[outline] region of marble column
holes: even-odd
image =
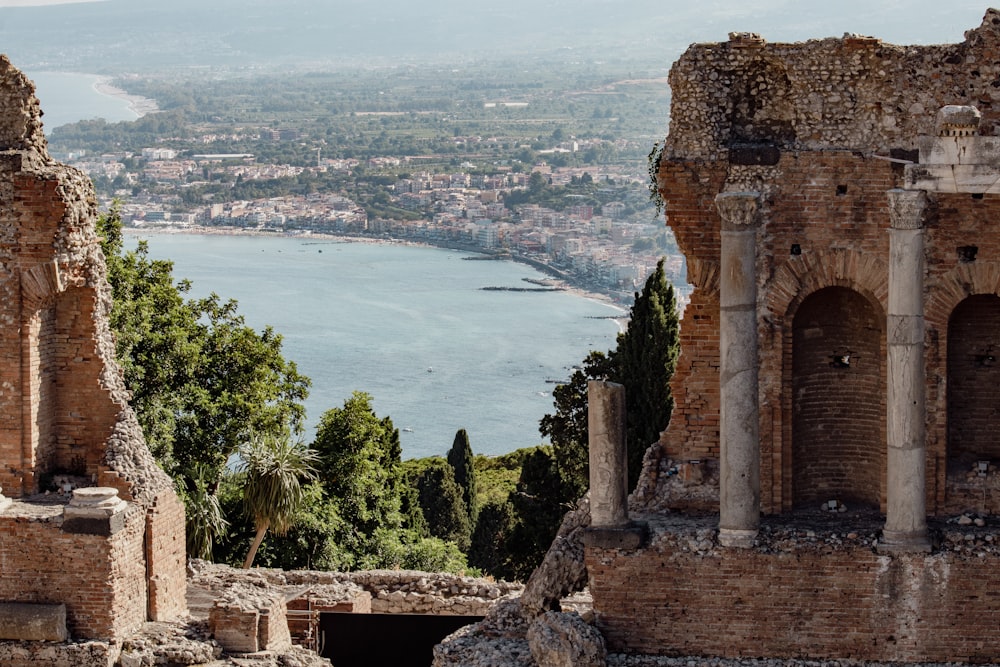
[[[760,455],[759,436],[756,259],[756,233],[758,224],[760,195],[755,192],[728,192],[717,195],[715,203],[722,220],[721,236],[720,319],[720,509],[719,542],[726,547],[752,547],[759,528],[760,506]]]
[[[881,548],[898,551],[930,551],[926,519],[925,465],[926,457],[924,336],[925,323],[923,310],[924,260],[923,214],[927,198],[922,190],[888,190],[890,219],[887,333],[887,508]]]
[[[626,439],[626,403],[625,390],[622,385],[610,382],[591,380],[588,384],[588,438],[589,452],[591,525],[595,527],[622,527],[628,524],[627,498],[628,494],[628,473]]]

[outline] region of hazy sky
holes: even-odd
[[[81,2],[86,2],[101,1],[99,0],[0,0],[0,7],[14,7],[37,6],[56,4],[65,4]]]
[[[449,0],[0,0],[0,49],[19,62],[48,67],[73,67],[88,71],[131,71],[136,67],[294,62],[393,62],[408,58],[490,58],[537,54],[589,58],[655,59],[667,66],[693,42],[725,42],[730,31],[757,31],[769,42],[791,42],[814,38],[839,37],[847,32],[871,35],[895,44],[961,43],[964,31],[979,26],[991,0],[679,0],[503,0],[496,2]],[[77,3],[63,8],[38,9],[48,20],[36,20],[32,6]]]

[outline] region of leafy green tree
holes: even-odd
[[[186,504],[189,554],[210,558],[234,517],[226,514],[218,494],[229,461],[251,434],[270,439],[300,432],[309,380],[281,355],[282,338],[268,327],[259,333],[246,325],[234,301],[223,302],[216,294],[202,299],[187,299],[191,283],[175,280],[171,262],[151,259],[145,241],[126,251],[117,207],[97,221],[113,297],[110,325],[116,339],[116,355],[146,440],[161,466],[173,477]]]
[[[150,259],[146,242],[140,242],[135,250],[125,250],[118,211],[114,209],[98,221],[113,299],[110,324],[116,338],[116,354],[146,439],[160,464],[187,492],[194,492],[196,474],[204,478],[207,493],[214,495],[229,460],[251,433],[275,436],[300,432],[309,380],[298,373],[295,364],[283,359],[281,337],[268,327],[259,333],[246,325],[234,301],[222,301],[216,294],[202,299],[187,299],[191,283],[175,281],[171,262]]]
[[[506,543],[506,550],[509,560],[509,572],[515,579],[526,580],[540,563],[557,532],[563,516],[570,506],[561,487],[559,473],[550,447],[536,447],[524,460],[516,491],[510,498],[515,520]]]
[[[253,521],[257,532],[243,565],[245,569],[251,566],[260,545],[269,529],[278,534],[285,534],[292,525],[305,497],[302,482],[312,478],[314,474],[313,464],[316,459],[315,453],[288,437],[254,436],[239,449],[240,459],[237,469],[241,476],[244,511]]]
[[[402,527],[401,499],[403,483],[399,435],[390,418],[378,418],[371,405],[372,397],[367,393],[355,391],[345,402],[342,408],[332,408],[322,415],[313,446],[319,457],[316,467],[328,498],[334,500],[338,514],[354,534],[351,542],[362,542],[379,528],[398,529]]]
[[[497,578],[508,579],[513,578],[509,565],[509,559],[507,555],[507,542],[514,524],[514,511],[510,502],[506,500],[501,502],[491,501],[481,508],[472,536],[468,557],[469,565]]]
[[[464,500],[470,525],[475,525],[477,512],[477,481],[474,463],[474,456],[466,429],[460,429],[456,434],[451,448],[447,454],[447,460],[454,472],[454,478],[462,490],[462,496]]]

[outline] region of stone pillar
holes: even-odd
[[[588,415],[591,525],[595,527],[625,527],[628,523],[627,499],[628,491],[628,474],[626,440],[626,419],[625,390],[622,385],[610,382],[591,380],[588,384]]]
[[[925,192],[895,189],[887,191],[891,221],[887,331],[887,445],[887,508],[882,547],[888,550],[903,551],[930,551],[926,519],[925,473],[926,447],[925,410],[924,317],[923,313],[924,253],[923,215],[926,204]]]
[[[720,519],[719,542],[726,547],[752,547],[758,531],[760,511],[760,464],[758,386],[758,355],[756,294],[756,231],[758,224],[760,194],[755,192],[728,192],[717,195],[715,202],[721,218],[720,336]]]

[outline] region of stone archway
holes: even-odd
[[[878,307],[855,290],[843,287],[826,287],[812,293],[802,301],[792,321],[792,445],[791,449],[792,503],[794,508],[816,508],[829,500],[837,500],[852,509],[860,505],[877,508],[881,501],[885,462],[885,403],[883,315]]]
[[[965,298],[954,308],[948,323],[947,354],[947,457],[949,469],[957,470],[969,468],[980,460],[990,460],[1000,463],[1000,430],[996,427],[1000,419],[1000,298],[994,294],[977,294]]]

